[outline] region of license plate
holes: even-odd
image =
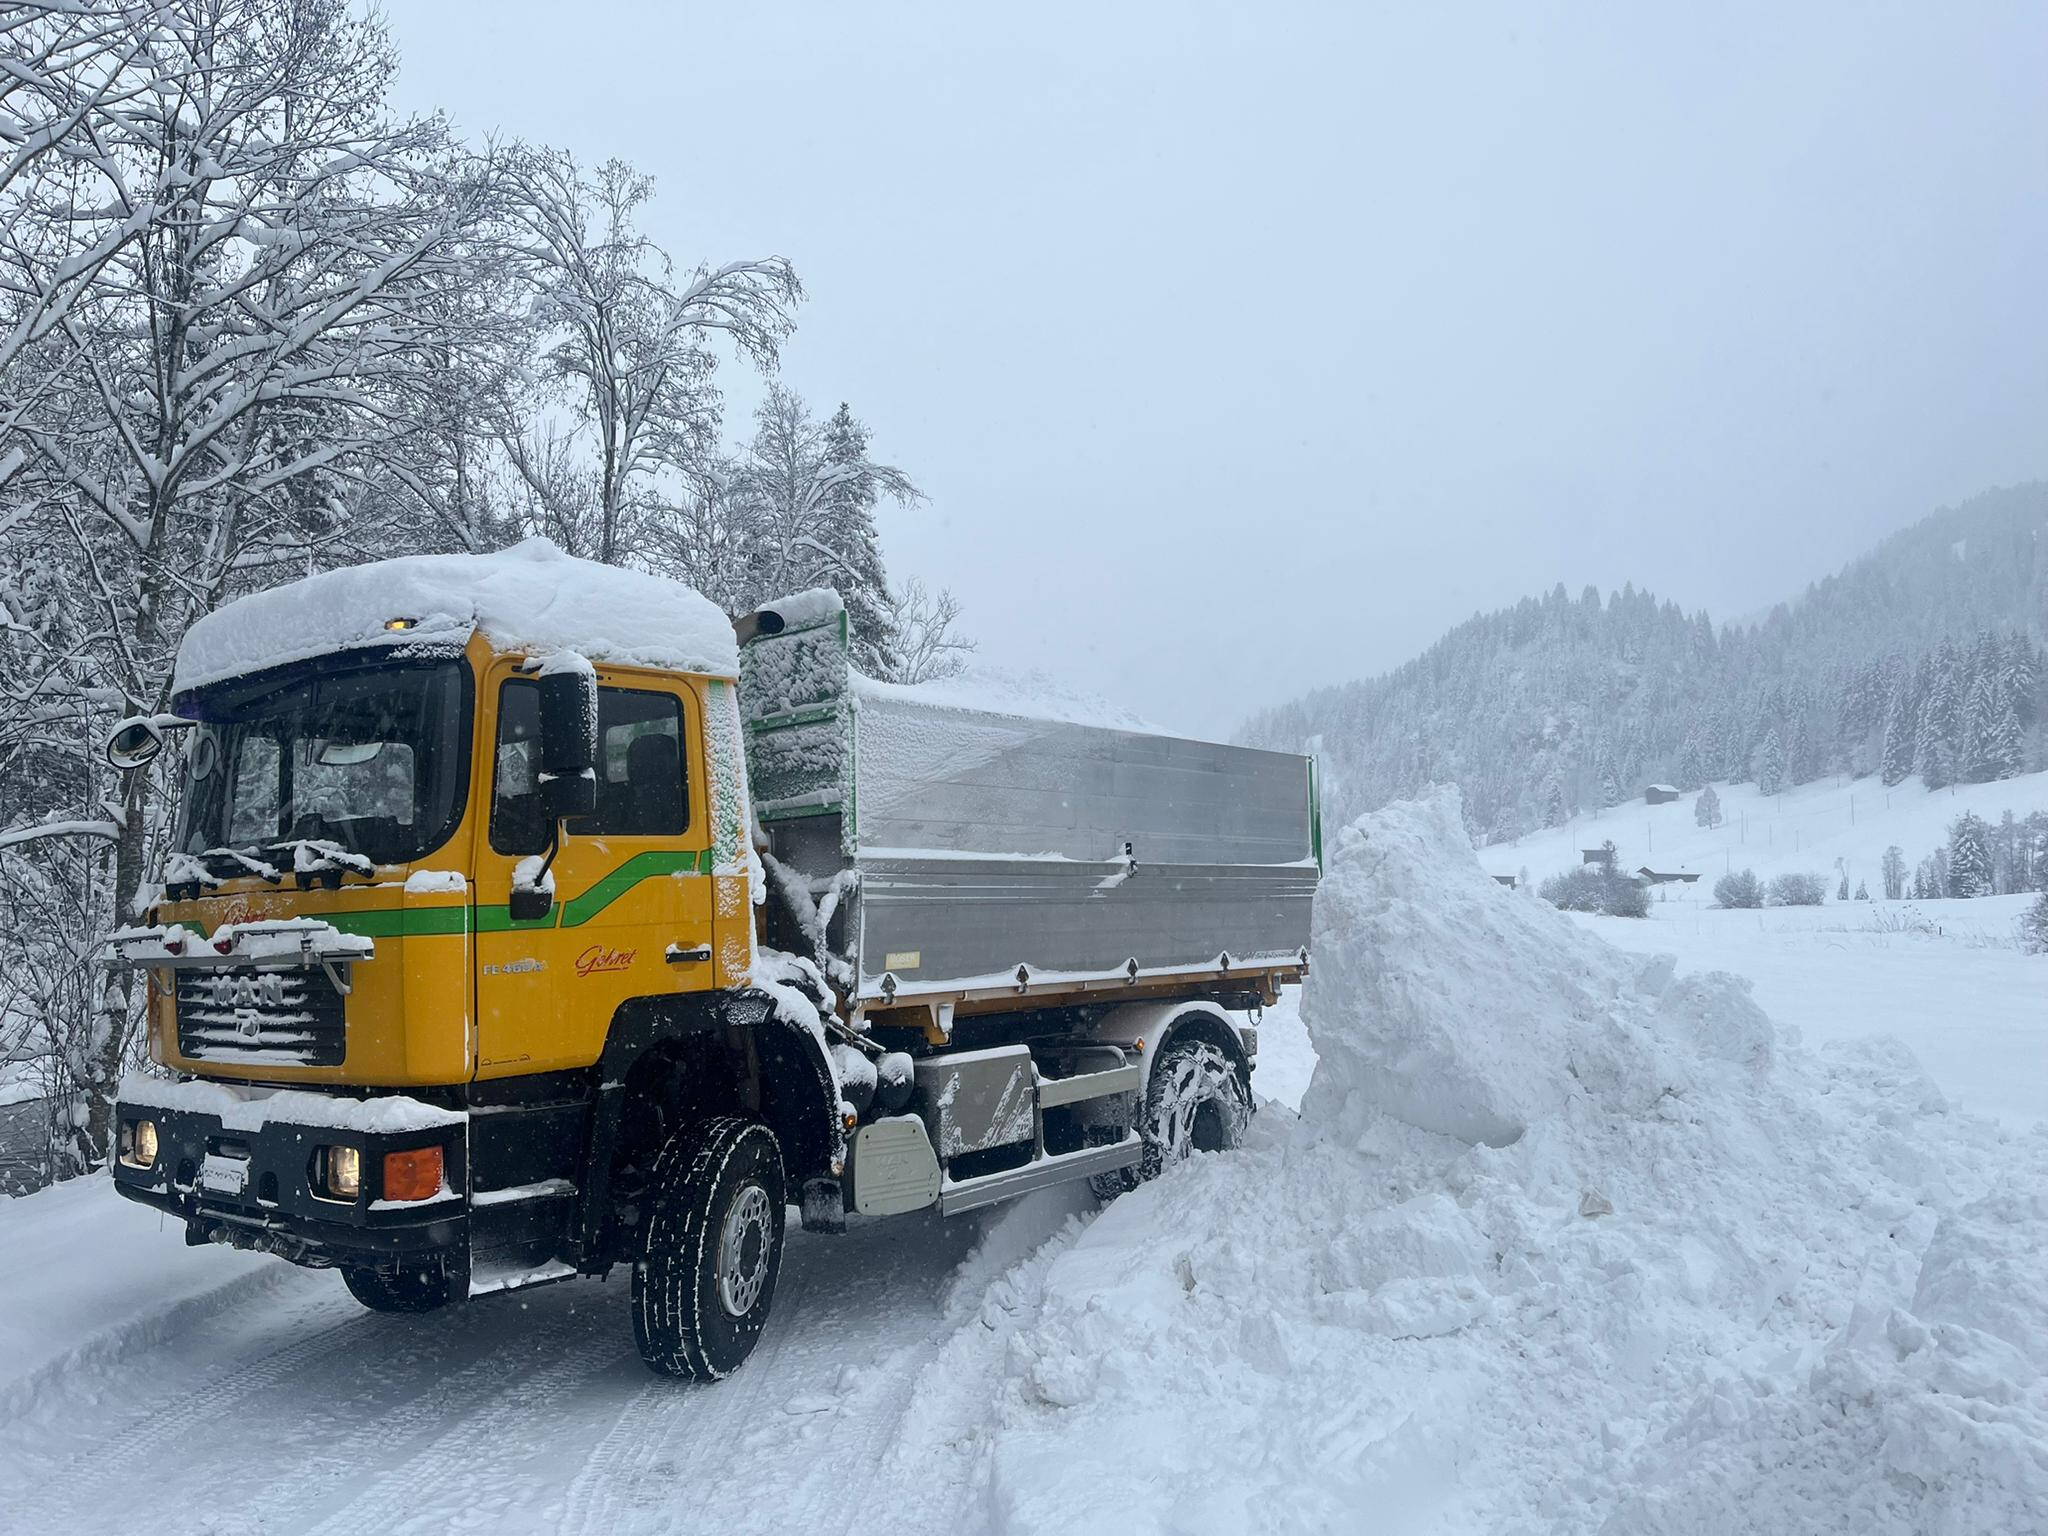
[[[243,1193],[247,1186],[249,1167],[247,1159],[235,1158],[216,1153],[208,1153],[204,1159],[198,1177],[200,1187],[212,1193],[235,1195]]]

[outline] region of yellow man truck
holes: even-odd
[[[790,1210],[812,1231],[928,1208],[956,1214],[1068,1179],[1114,1194],[1195,1149],[1229,1148],[1250,1114],[1256,1011],[1303,974],[1319,842],[1312,764],[1301,757],[1171,738],[1056,704],[952,685],[884,686],[848,666],[847,615],[831,592],[804,593],[738,621],[675,583],[573,559],[532,540],[498,555],[407,558],[329,572],[236,601],[193,627],[176,661],[173,715],[123,722],[108,754],[132,769],[173,743],[184,791],[151,910],[112,940],[109,963],[147,973],[150,1070],[129,1075],[117,1106],[116,1188],[181,1219],[188,1243],[224,1243],[335,1270],[364,1306],[403,1313],[629,1265],[639,1350],[657,1373],[716,1379],[744,1361],[769,1314]]]

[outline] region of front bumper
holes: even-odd
[[[264,1115],[230,1104],[220,1111],[123,1098],[115,1109],[124,1150],[134,1121],[155,1122],[158,1154],[146,1168],[117,1157],[111,1168],[119,1194],[183,1219],[188,1243],[222,1242],[272,1253],[309,1266],[383,1264],[465,1252],[470,1238],[466,1190],[467,1117],[451,1113],[440,1123],[392,1132]],[[425,1201],[390,1202],[381,1198],[385,1154],[438,1146],[443,1150],[443,1193]],[[362,1187],[354,1201],[335,1200],[315,1190],[320,1148],[350,1146],[361,1153]]]

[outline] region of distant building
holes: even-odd
[[[1656,871],[1647,866],[1642,866],[1636,873],[1636,878],[1644,884],[1657,885],[1668,883],[1695,883],[1700,877],[1697,872],[1685,871]]]
[[[1654,784],[1647,787],[1644,798],[1648,804],[1655,805],[1676,802],[1680,797],[1680,791],[1674,786],[1666,784]]]
[[[1615,852],[1611,845],[1582,850],[1582,865],[1600,865],[1613,869]]]
[[[1510,889],[1515,888],[1517,884],[1517,877],[1512,874],[1496,874],[1491,877],[1499,884]]]

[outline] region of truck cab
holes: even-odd
[[[338,1271],[366,1306],[408,1312],[632,1263],[642,1357],[665,1374],[718,1377],[744,1360],[771,1303],[788,1210],[814,1230],[930,1206],[963,1211],[1058,1179],[1091,1178],[1108,1193],[1199,1145],[1229,1145],[1249,1110],[1253,1033],[1232,1018],[1301,973],[1313,868],[1276,876],[1257,913],[1178,905],[1198,925],[1257,926],[1266,953],[1195,963],[1058,966],[1058,934],[1173,913],[1111,899],[1136,863],[1128,851],[1020,888],[1025,906],[990,904],[987,871],[889,846],[863,865],[855,810],[860,702],[845,663],[845,614],[826,593],[732,624],[699,596],[657,578],[588,564],[533,541],[493,556],[422,557],[328,573],[235,603],[195,627],[179,657],[174,720],[134,722],[115,744],[120,761],[139,760],[178,726],[184,795],[146,920],[113,937],[109,963],[146,971],[152,1070],[123,1082],[113,1176],[120,1193],[181,1217],[188,1241],[231,1244]],[[964,957],[932,977],[897,928]],[[756,801],[749,780],[795,773],[803,787]],[[1018,952],[994,977],[968,956]],[[1075,914],[1018,937],[1055,906]]]

